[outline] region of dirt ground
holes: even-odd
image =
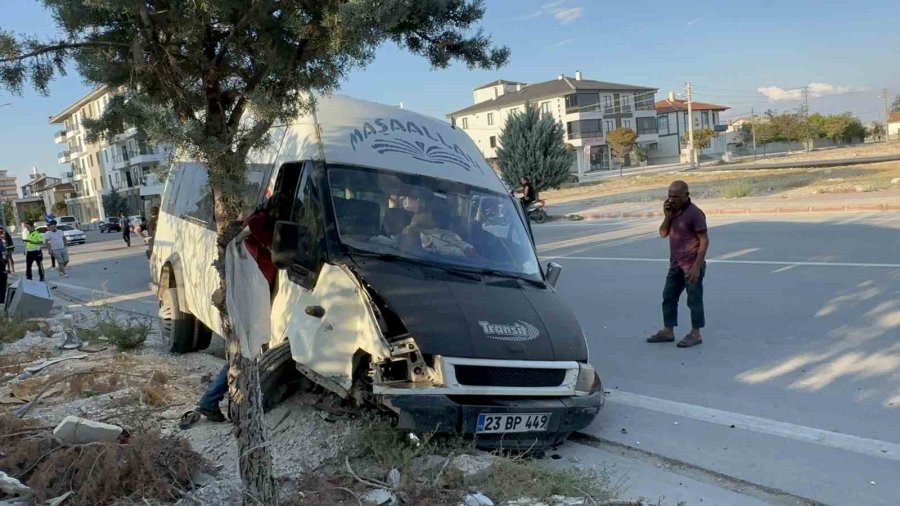
[[[824,193],[847,193],[868,192],[900,188],[900,184],[893,182],[900,178],[900,161],[830,168],[746,170],[670,173],[625,176],[620,178],[609,178],[593,184],[543,192],[541,196],[551,205],[574,202],[590,199],[596,204],[610,204],[630,202],[645,202],[663,198],[668,185],[674,179],[683,179],[689,184],[692,196],[699,198],[735,198],[781,194],[785,196],[800,196]]]
[[[883,142],[860,144],[856,145],[822,149],[808,152],[800,152],[784,156],[769,156],[755,160],[749,159],[744,159],[739,163],[765,163],[799,161],[812,161],[847,158],[890,155],[895,154],[900,154],[900,141],[895,140],[887,143]]]

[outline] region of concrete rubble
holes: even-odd
[[[62,422],[54,429],[53,435],[65,442],[72,444],[80,444],[98,442],[117,442],[123,431],[121,427],[114,425],[98,422],[77,417],[71,415],[64,418]]]
[[[466,495],[461,504],[461,506],[494,506],[494,502],[482,493],[472,493],[467,495]]]
[[[476,456],[465,454],[454,456],[449,466],[460,471],[465,479],[470,482],[477,482],[482,480],[488,476],[493,469],[494,465],[494,458],[489,456]]]
[[[32,490],[15,478],[9,476],[4,472],[0,471],[0,492],[7,495],[22,498],[32,496]]]

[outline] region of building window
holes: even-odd
[[[658,117],[657,127],[659,135],[665,135],[669,134],[668,115],[663,115]]]
[[[602,136],[601,124],[600,120],[594,119],[584,120],[567,122],[566,126],[567,134],[569,139],[576,139]]]
[[[709,128],[709,111],[701,111],[702,122],[702,126],[705,128]]]
[[[490,136],[489,140],[491,149],[492,148],[496,148],[497,143],[496,142],[496,136]]]
[[[542,102],[540,105],[540,112],[543,114],[550,114],[550,103],[551,102],[547,101],[546,102]]]
[[[636,118],[637,132],[639,135],[650,134],[657,134],[657,124],[656,118],[650,117],[646,117],[644,118],[640,117]]]
[[[462,128],[464,129],[468,129],[468,118],[462,118]]]
[[[615,130],[615,122],[612,120],[606,120],[605,123],[606,128],[605,129],[607,133],[612,131]]]
[[[613,100],[611,95],[605,95],[603,96],[604,102],[604,106],[607,107],[612,107],[613,105]]]
[[[629,119],[624,119],[623,122],[623,127],[626,128],[631,128],[631,120]]]
[[[493,113],[487,113],[487,124],[490,126],[494,125],[494,118]]]
[[[577,112],[591,109],[593,105],[594,107],[599,106],[600,100],[600,96],[597,92],[591,93],[582,92],[568,95],[565,98],[565,105],[568,112]]]

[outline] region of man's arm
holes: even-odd
[[[672,219],[672,215],[667,210],[665,217],[662,223],[659,228],[659,234],[662,239],[668,237],[670,229]]]
[[[709,237],[707,231],[697,232],[698,240],[698,252],[696,260],[694,264],[688,272],[687,277],[687,283],[694,283],[699,279],[701,270],[705,263],[705,259],[709,245]]]

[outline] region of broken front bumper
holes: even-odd
[[[554,398],[497,398],[468,396],[462,399],[445,395],[417,395],[393,396],[386,399],[387,403],[399,412],[398,428],[425,432],[462,433],[476,435],[476,445],[483,448],[500,448],[513,450],[544,449],[561,443],[573,432],[588,426],[598,414],[605,402],[602,389],[589,396]],[[500,414],[505,413],[551,413],[546,431],[502,434],[475,434],[478,415],[483,414]]]

